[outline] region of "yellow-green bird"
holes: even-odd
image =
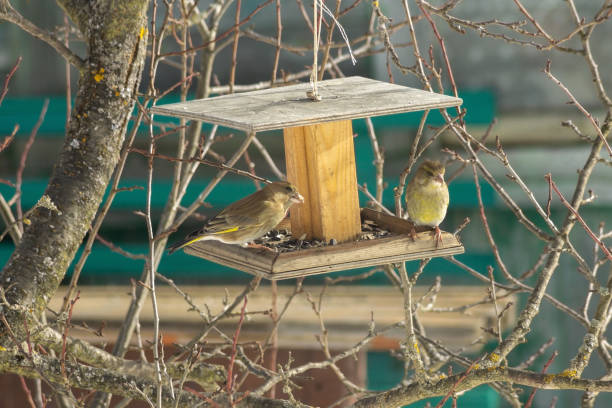
[[[439,225],[445,217],[449,202],[449,195],[448,188],[444,180],[445,169],[444,165],[437,161],[425,160],[416,171],[416,173],[407,186],[405,198],[408,216],[413,223],[418,226],[428,226],[434,228],[434,236],[436,240],[436,245],[441,244],[441,234]]]
[[[216,240],[229,244],[237,244],[244,245],[264,235],[278,225],[286,215],[287,211],[295,203],[304,201],[303,197],[291,183],[282,181],[269,183],[260,190],[231,204],[214,217],[208,220],[202,228],[191,233],[183,240],[169,247],[168,252],[172,253],[181,248],[202,240]]]

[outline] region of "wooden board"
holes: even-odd
[[[330,345],[334,348],[350,348],[367,335],[372,314],[377,327],[389,326],[404,319],[402,293],[395,287],[379,285],[333,285],[326,288],[322,304],[323,317],[329,334]],[[70,330],[70,336],[87,339],[96,343],[113,343],[131,299],[129,285],[119,286],[96,286],[80,286],[80,299],[75,305],[71,322],[77,326]],[[483,304],[469,309],[468,313],[418,311],[428,335],[453,348],[469,347],[472,341],[483,333],[480,327],[491,327],[495,320],[495,308],[490,304]],[[202,328],[202,317],[188,306],[182,297],[175,292],[173,288],[159,284],[156,290],[162,330],[165,344],[188,342]],[[320,334],[319,321],[305,295],[301,294],[296,297],[284,314],[279,327],[279,347],[320,349],[315,335]],[[248,299],[247,310],[250,314],[243,324],[240,336],[240,342],[264,340],[273,324],[268,314],[253,312],[270,310],[270,287],[262,284]],[[231,299],[243,291],[244,285],[230,285],[223,286],[218,285],[180,286],[203,311],[205,304],[213,315],[221,312],[226,305],[226,296]],[[459,286],[443,284],[433,307],[450,308],[476,303],[487,297],[487,285]],[[405,337],[405,330],[400,328],[375,339],[369,344],[369,349],[397,349],[401,340]],[[153,310],[147,303],[140,315],[142,336],[145,341],[153,337]],[[294,290],[294,285],[278,285],[278,304],[281,308]],[[230,337],[235,330],[239,315],[235,315],[224,321],[217,326]],[[60,308],[66,288],[62,286],[50,301],[49,308],[55,312]],[[504,315],[502,322],[504,329],[513,324],[516,318],[516,310],[514,306]],[[97,337],[93,333],[77,328],[84,321],[95,330],[104,322],[103,337]],[[304,291],[309,293],[316,299],[323,288],[305,283]],[[428,286],[416,286],[413,291],[413,298],[418,299],[426,293]],[[512,301],[517,304],[515,295],[500,300],[500,305]],[[218,341],[222,340],[213,331],[207,341]],[[49,311],[50,322],[56,317]],[[504,291],[498,291],[497,296],[501,296]],[[481,344],[471,345],[478,348]]]
[[[462,99],[385,82],[355,76],[321,81],[318,86],[322,101],[314,102],[307,98],[306,93],[311,87],[308,83],[235,94],[185,102],[155,106],[150,109],[152,113],[201,121],[250,132],[279,129],[295,126],[303,126],[325,122],[354,119],[430,109],[443,108],[461,105]]]
[[[299,237],[305,234],[308,239],[318,239],[327,242],[334,238],[338,242],[354,241],[361,231],[360,213],[352,129],[351,121],[345,120],[307,126],[293,127],[284,129],[285,156],[287,167],[287,177],[298,189],[305,199],[304,203],[294,205],[291,209],[291,230],[294,236]]]
[[[438,248],[431,232],[425,228],[418,228],[414,242],[409,233],[413,226],[409,221],[386,215],[370,209],[363,209],[361,213],[364,218],[376,221],[381,226],[393,232],[391,236],[370,240],[365,240],[283,253],[277,253],[260,249],[249,248],[212,241],[201,241],[184,248],[186,253],[252,274],[259,275],[271,280],[280,280],[349,269],[360,268],[404,261],[458,254],[464,252],[464,248],[455,236],[447,232],[442,231],[442,243]]]

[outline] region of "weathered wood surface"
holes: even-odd
[[[461,105],[462,99],[357,76],[352,77],[332,79],[319,82],[318,88],[323,100],[314,102],[307,98],[306,93],[311,87],[308,83],[235,94],[152,107],[150,112],[163,115],[203,121],[249,132],[254,132],[315,124],[324,122],[355,119],[399,113],[457,106]]]
[[[412,224],[405,220],[385,215],[371,209],[365,209],[361,211],[364,218],[374,220],[382,226],[396,232],[392,236],[369,240],[342,243],[337,245],[306,249],[297,251],[281,253],[252,248],[245,248],[213,241],[201,241],[184,248],[186,253],[197,256],[252,274],[259,274],[270,280],[286,279],[342,270],[366,267],[411,260],[452,255],[464,252],[464,248],[454,235],[443,231],[441,244],[438,248],[431,232],[425,228],[417,228],[415,240],[408,233],[412,228]]]
[[[271,273],[274,262],[279,254],[265,250],[250,248],[245,248],[238,245],[232,245],[210,240],[212,241],[200,241],[184,248],[185,253],[206,259],[222,265],[253,274],[260,274],[267,278]]]
[[[293,127],[284,129],[285,156],[287,167],[287,179],[295,184],[305,199],[304,203],[294,205],[291,209],[291,230],[294,236],[299,237],[305,234],[308,239],[319,239],[327,242],[332,238],[339,242],[353,241],[360,235],[361,225],[352,126],[351,121],[346,120],[307,126]]]
[[[323,316],[329,336],[331,346],[335,348],[351,347],[367,335],[372,311],[377,328],[384,327],[404,320],[403,299],[401,292],[394,287],[375,285],[333,285],[326,288],[322,306]],[[77,326],[70,330],[70,336],[87,339],[96,343],[113,343],[131,299],[129,286],[80,286],[80,298],[73,311],[72,322]],[[429,336],[453,348],[468,346],[473,339],[483,334],[481,327],[492,327],[495,323],[495,309],[489,304],[483,304],[469,309],[468,313],[419,311],[419,316]],[[188,342],[202,328],[203,320],[171,287],[158,285],[156,291],[162,331],[165,344]],[[319,321],[305,295],[301,294],[295,298],[283,316],[279,329],[279,347],[320,349],[315,336],[320,334]],[[269,287],[263,284],[256,292],[249,294],[247,309],[250,318],[244,321],[240,336],[240,342],[264,340],[273,325],[269,315],[261,313],[270,309],[271,296]],[[181,290],[190,295],[193,303],[205,311],[205,304],[213,315],[223,311],[226,292],[231,300],[244,289],[244,285],[213,285],[191,286],[180,285]],[[488,297],[487,285],[469,286],[451,286],[443,285],[432,307],[451,308],[476,303]],[[374,339],[370,344],[370,349],[397,349],[401,340],[405,338],[405,330],[401,328]],[[151,339],[153,315],[151,307],[144,307],[140,316],[141,328],[143,339]],[[294,289],[293,285],[278,285],[278,305],[284,305]],[[234,333],[239,316],[235,315],[218,326],[230,336]],[[65,288],[60,288],[49,303],[49,309],[57,311],[61,305]],[[98,337],[90,331],[81,330],[77,327],[83,321],[96,330],[104,322],[103,337]],[[516,320],[513,306],[503,317],[503,327],[509,327]],[[305,284],[303,289],[317,298],[323,287]],[[428,286],[416,286],[413,291],[414,298],[418,299],[426,293]],[[212,332],[209,341],[222,340]],[[504,303],[517,299],[511,296],[503,299]],[[504,291],[498,291],[497,296],[502,296]]]

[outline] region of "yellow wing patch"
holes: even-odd
[[[221,231],[213,233],[216,235],[219,234],[223,234],[237,231],[240,228],[237,226]]]
[[[203,236],[199,236],[183,244],[176,248],[178,249],[182,248],[191,244],[198,241],[202,240],[205,237]]]
[[[191,244],[199,241],[205,239],[207,235],[201,235],[196,237],[181,245],[179,248],[182,248]],[[236,227],[229,228],[225,230],[217,232],[216,232],[212,235],[217,235],[236,231],[240,228],[238,226],[234,226]]]

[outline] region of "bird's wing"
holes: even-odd
[[[447,207],[448,207],[449,203],[449,192],[448,188],[446,184],[444,184],[443,194],[443,198],[442,198],[444,206]]]
[[[260,225],[251,217],[240,215],[223,214],[222,212],[208,221],[202,228],[193,231],[182,240],[172,245],[168,248],[170,254],[183,247],[199,240],[200,237],[215,235],[219,235],[238,231],[247,228],[260,227]]]
[[[210,234],[220,234],[234,232],[249,227],[257,226],[259,223],[256,217],[240,214],[224,213],[222,212],[207,222],[202,231],[203,233]]]
[[[203,229],[205,233],[214,234],[221,234],[235,231],[249,227],[254,227],[261,224],[260,218],[260,214],[265,205],[265,201],[259,195],[261,190],[231,204],[214,217],[207,222]]]

